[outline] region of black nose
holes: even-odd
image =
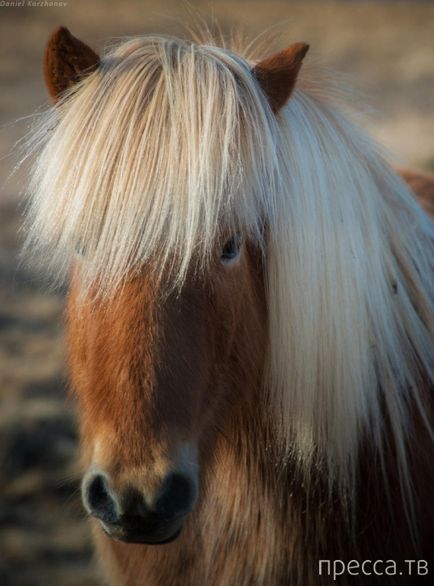
[[[107,524],[117,523],[119,521],[120,515],[115,497],[111,495],[108,486],[108,484],[104,476],[97,474],[91,478],[89,482],[85,485],[83,497],[86,505],[92,515]]]
[[[194,488],[190,479],[185,476],[178,473],[174,473],[169,475],[166,479],[155,506],[156,513],[163,518],[169,519],[185,515],[190,511],[195,500],[196,496]]]
[[[185,517],[192,509],[196,499],[197,491],[195,481],[187,476],[176,472],[169,475],[162,484],[154,503],[149,505],[141,493],[135,488],[130,487],[121,494],[116,494],[110,487],[109,479],[101,474],[95,474],[85,480],[83,486],[83,500],[86,508],[91,514],[102,522],[103,528],[110,536],[127,542],[146,543],[166,543],[176,538],[180,533]]]

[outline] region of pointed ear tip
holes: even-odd
[[[303,59],[307,53],[308,52],[310,48],[310,44],[304,42],[302,43],[301,44],[301,52]]]
[[[52,38],[62,36],[70,36],[71,34],[68,28],[63,25],[60,25],[54,29],[50,35]]]
[[[49,37],[47,45],[51,45],[56,44],[63,39],[71,39],[72,35],[67,27],[60,25],[53,30]]]
[[[310,44],[303,42],[299,42],[295,43],[288,48],[294,53],[296,53],[298,57],[299,57],[301,61],[306,55],[310,48]]]

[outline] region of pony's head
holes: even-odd
[[[144,37],[126,42],[102,59],[63,28],[52,35],[46,53],[46,80],[56,108],[50,153],[59,155],[71,172],[69,180],[52,159],[58,205],[45,201],[56,232],[46,236],[64,243],[74,257],[68,315],[72,381],[79,398],[86,472],[82,488],[84,504],[111,535],[127,541],[164,542],[175,537],[199,495],[199,478],[210,463],[216,441],[243,404],[254,401],[253,388],[258,387],[263,370],[266,339],[263,269],[264,237],[264,199],[274,197],[275,115],[289,98],[307,46],[300,43],[253,68],[243,59],[226,50],[165,38]],[[60,155],[55,134],[66,150]]]
[[[342,115],[332,95],[312,80],[294,87],[307,46],[301,43],[254,65],[230,50],[163,37],[140,37],[122,43],[101,59],[63,28],[51,37],[46,54],[46,80],[56,105],[35,134],[34,143],[42,148],[34,170],[28,219],[28,247],[42,251],[59,275],[68,275],[71,285],[68,315],[72,384],[79,398],[84,460],[83,500],[88,511],[101,520],[108,533],[126,541],[164,542],[176,536],[203,489],[207,471],[219,457],[216,447],[223,438],[234,452],[250,456],[239,427],[255,442],[256,420],[271,421],[265,460],[282,455],[304,474],[305,487],[314,468],[332,485],[348,491],[353,482],[360,443],[368,437],[383,456],[384,412],[390,423],[400,471],[405,481],[408,391],[418,388],[420,370],[432,376],[431,333],[432,226],[368,138]]]

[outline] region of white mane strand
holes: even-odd
[[[319,454],[333,480],[351,485],[362,437],[375,445],[383,458],[385,418],[389,420],[403,483],[407,482],[406,441],[410,433],[409,405],[421,406],[420,390],[427,387],[434,374],[433,329],[433,225],[417,204],[404,183],[385,161],[375,144],[359,129],[347,120],[326,97],[312,89],[309,93],[300,91],[290,100],[281,123],[280,172],[285,189],[275,201],[277,215],[272,220],[269,272],[269,296],[271,353],[270,375],[283,427],[289,439],[296,437],[296,449],[303,466]]]

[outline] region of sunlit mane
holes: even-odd
[[[158,267],[162,270],[175,263],[177,269],[173,276],[181,283],[193,257],[206,260],[221,230],[244,228],[256,235],[260,234],[265,202],[269,208],[269,191],[274,189],[274,178],[277,172],[275,122],[251,75],[248,63],[231,53],[211,46],[201,46],[169,38],[144,37],[127,41],[104,58],[100,67],[49,118],[34,139],[46,143],[36,166],[32,190],[35,194],[30,211],[32,222],[30,237],[38,246],[47,247],[47,257],[58,275],[67,273],[75,252],[82,252],[86,260],[82,276],[88,286],[97,276],[101,292],[112,290],[127,276],[157,256]]]
[[[433,296],[433,227],[404,184],[386,162],[371,140],[341,113],[341,107],[325,90],[303,78],[284,110],[274,116],[245,59],[228,50],[168,38],[146,36],[125,42],[104,57],[101,66],[44,119],[31,141],[39,153],[34,169],[28,218],[28,250],[36,249],[57,274],[66,275],[77,252],[83,254],[82,277],[85,289],[96,283],[103,296],[145,265],[171,270],[172,280],[180,287],[190,265],[197,261],[204,272],[220,234],[241,229],[262,246],[261,234],[268,234],[264,252],[268,276],[270,358],[268,377],[276,420],[286,446],[308,472],[313,462],[323,464],[331,480],[342,486],[351,486],[360,443],[365,438],[377,446],[380,460],[384,451],[383,432],[386,418],[394,440],[402,482],[407,484],[406,449],[409,405],[420,404],[421,375],[431,381],[434,375],[432,334]]]

